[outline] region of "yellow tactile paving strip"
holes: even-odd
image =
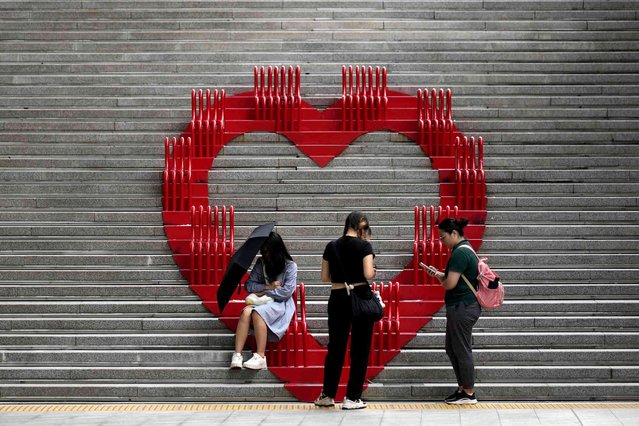
[[[156,404],[105,404],[12,404],[0,405],[0,413],[7,412],[74,412],[107,411],[139,411],[143,412],[158,411],[231,411],[266,410],[270,411],[277,410],[285,411],[302,410],[327,410],[327,408],[319,408],[311,404],[300,403],[264,404],[236,404],[232,403],[206,404],[189,403],[181,404],[160,403]],[[456,406],[438,403],[369,403],[367,408],[375,410],[444,410],[467,409],[609,409],[615,408],[630,409],[639,409],[639,403],[629,402],[630,403],[616,402],[612,403],[600,402],[589,403],[585,402],[547,403],[482,403],[475,405]],[[335,408],[340,408],[339,403]]]

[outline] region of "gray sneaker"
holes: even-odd
[[[331,407],[335,406],[334,399],[326,395],[322,392],[314,402],[315,405],[321,407]]]

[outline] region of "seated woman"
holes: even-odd
[[[257,260],[245,286],[247,292],[254,293],[258,296],[267,296],[271,298],[272,302],[259,305],[248,305],[241,313],[236,331],[235,352],[232,357],[230,368],[235,369],[243,367],[256,370],[267,368],[265,353],[267,341],[279,341],[287,330],[295,311],[295,303],[292,297],[296,287],[297,277],[297,266],[288,252],[280,235],[272,231],[260,250],[262,256]],[[252,332],[255,336],[257,349],[252,358],[243,363],[242,351],[248,336]]]

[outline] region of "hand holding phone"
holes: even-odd
[[[419,264],[420,268],[421,267],[426,271],[428,275],[432,276],[436,276],[436,275],[439,271],[434,267],[430,265],[427,265],[421,262]]]

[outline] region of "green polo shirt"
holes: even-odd
[[[449,271],[457,272],[464,275],[473,285],[476,290],[478,287],[477,279],[478,273],[478,262],[477,258],[473,252],[465,248],[459,249],[460,245],[471,245],[467,240],[463,240],[454,247],[451,253],[445,272],[446,278]],[[461,302],[471,303],[476,301],[476,297],[461,276],[455,288],[446,291],[445,296],[445,302],[447,306],[455,305]]]

